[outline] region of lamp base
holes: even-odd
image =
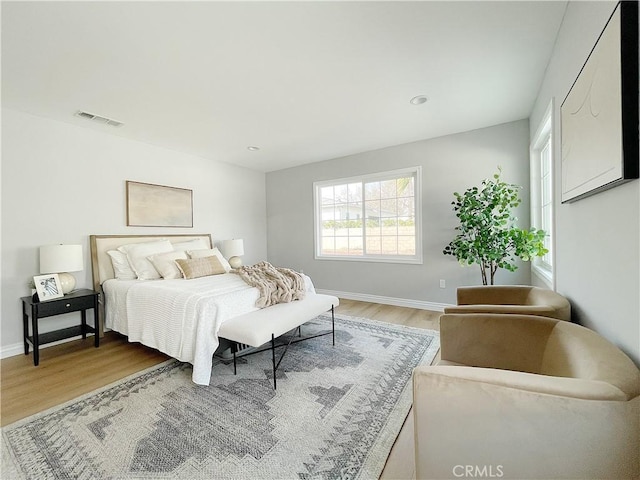
[[[58,275],[62,288],[63,294],[67,294],[71,292],[75,289],[76,284],[76,280],[74,276],[69,273],[59,273]]]
[[[234,269],[236,269],[242,266],[242,261],[241,257],[237,256],[232,256],[234,257],[230,257],[228,261],[229,261],[230,266]]]

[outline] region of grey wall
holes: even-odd
[[[2,356],[17,354],[22,347],[22,325],[20,297],[31,294],[26,282],[34,275],[39,273],[39,246],[60,243],[83,244],[86,265],[83,271],[74,273],[79,288],[91,287],[91,275],[88,236],[97,234],[211,233],[215,242],[230,238],[243,238],[245,242],[245,263],[252,263],[266,258],[265,174],[259,172],[123,139],[94,128],[83,128],[5,109],[2,113],[2,267],[1,284],[2,299],[1,320]],[[126,227],[125,179],[193,189],[194,227],[189,229]],[[79,316],[71,313],[69,317],[52,317],[41,321],[41,332],[79,323]]]
[[[560,204],[561,156],[561,144],[556,141],[554,151],[555,155],[556,271],[556,290],[568,297],[573,304],[574,320],[597,331],[619,346],[640,366],[640,197],[638,180],[569,204]],[[531,116],[531,135],[533,135],[551,99],[555,97],[555,138],[560,138],[560,107],[616,4],[615,2],[571,2],[568,7],[547,72]]]
[[[272,263],[302,269],[311,276],[318,289],[441,304],[455,303],[455,294],[457,286],[481,283],[479,268],[475,266],[462,268],[453,257],[442,255],[443,248],[455,235],[456,218],[452,210],[453,191],[462,191],[493,175],[500,165],[503,169],[505,180],[522,185],[523,203],[519,209],[520,226],[529,227],[529,153],[529,126],[526,120],[515,122],[454,135],[411,143],[274,172],[267,174],[268,258]],[[313,182],[397,169],[421,164],[423,176],[423,265],[415,265],[319,260],[314,260]],[[524,264],[515,273],[500,272],[497,283],[529,283],[530,275],[529,264]],[[446,279],[446,289],[439,289],[439,279]]]

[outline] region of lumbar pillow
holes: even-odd
[[[190,259],[178,259],[175,261],[182,274],[185,279],[190,279],[213,275],[222,274],[226,273],[224,268],[216,256],[208,256],[210,257],[205,257]]]
[[[186,251],[190,258],[201,258],[205,257],[216,256],[224,268],[226,272],[230,272],[231,268],[228,261],[227,261],[219,250],[220,249],[213,247],[215,248],[209,249],[192,250]]]
[[[176,263],[175,260],[180,259],[188,259],[186,252],[182,251],[173,251],[171,252],[162,253],[149,256],[147,258],[152,264],[161,276],[165,279],[179,279],[183,276]]]

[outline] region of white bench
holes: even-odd
[[[259,347],[271,341],[270,348],[272,352],[274,388],[276,388],[276,371],[286,352],[286,348],[277,364],[275,358],[275,339],[330,310],[332,317],[332,331],[290,341],[289,344],[331,333],[333,337],[333,342],[335,346],[334,307],[339,306],[339,299],[335,296],[313,293],[307,293],[303,300],[278,304],[229,319],[222,323],[218,332],[218,336],[231,341],[234,363],[234,375],[237,371],[236,362],[237,344],[243,344],[255,347]]]

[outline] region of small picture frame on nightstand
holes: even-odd
[[[63,297],[64,296],[58,274],[54,273],[55,274],[47,274],[35,276],[33,278],[36,290],[40,301],[45,301]]]

